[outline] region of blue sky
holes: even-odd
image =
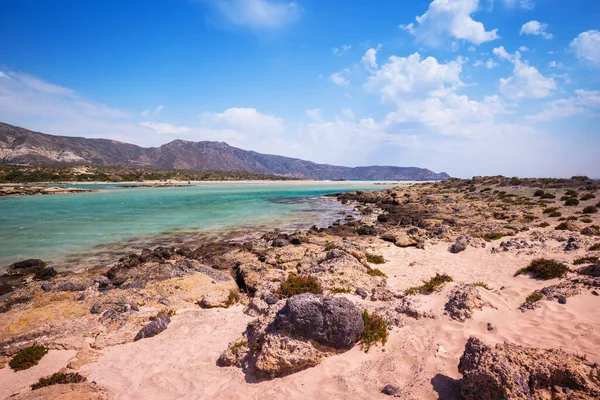
[[[69,0],[43,1],[3,1],[0,21],[0,121],[51,134],[108,138],[154,147],[175,139],[224,141],[241,148],[335,164],[420,166],[462,177],[489,174],[516,176],[569,176],[580,173],[600,178],[600,117],[600,3],[592,0],[432,0],[419,1],[305,0],[215,0],[91,1]]]

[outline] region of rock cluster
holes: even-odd
[[[448,301],[445,305],[445,310],[451,318],[463,322],[467,319],[471,318],[475,310],[481,310],[484,306],[489,304],[482,299],[477,287],[473,284],[462,284],[454,288],[451,293]]]

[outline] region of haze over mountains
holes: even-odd
[[[274,155],[270,155],[239,149],[222,142],[203,141],[199,142],[176,140],[156,148],[144,148],[136,145],[105,139],[93,139],[50,135],[36,132],[4,123],[0,123],[0,161],[4,163],[25,163],[37,165],[59,164],[144,167],[170,169],[241,171],[263,174],[271,174],[299,178],[323,180],[345,179],[366,180],[427,180],[446,179],[450,176],[444,172],[436,173],[424,168],[384,166],[347,167],[316,163],[299,159]]]

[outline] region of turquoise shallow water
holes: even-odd
[[[73,268],[85,264],[112,261],[118,255],[147,246],[181,244],[209,236],[218,237],[233,230],[240,232],[278,228],[283,229],[305,229],[313,225],[324,226],[330,224],[344,207],[337,202],[322,200],[320,196],[331,193],[361,189],[383,189],[369,182],[342,182],[328,184],[250,183],[213,183],[188,187],[127,189],[107,186],[101,192],[77,194],[11,197],[0,199],[0,270],[14,262],[27,258],[40,258],[52,262],[57,268]]]

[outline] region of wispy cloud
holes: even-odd
[[[212,6],[229,22],[237,26],[245,27],[253,29],[274,29],[281,28],[295,21],[300,17],[302,9],[297,3],[293,2],[277,0],[205,0]]]

